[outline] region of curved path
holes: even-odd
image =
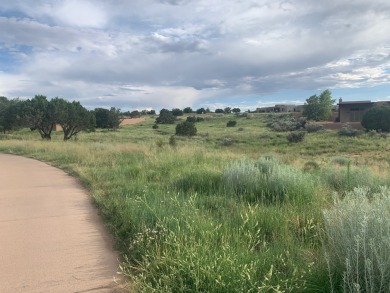
[[[58,169],[38,161],[17,156],[0,154],[0,292],[5,293],[27,292],[31,293],[84,292],[93,293],[120,292],[119,286],[116,281],[118,268],[118,256],[113,252],[110,238],[104,229],[95,209],[91,203],[89,197],[75,179]]]

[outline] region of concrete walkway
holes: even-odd
[[[0,154],[0,293],[7,293],[26,292],[30,293],[85,292],[120,292],[119,286],[115,281],[118,276],[118,255],[112,251],[112,244],[97,214],[97,210],[92,205],[89,197],[76,180],[60,170],[38,161],[17,156]]]

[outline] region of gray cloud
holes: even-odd
[[[386,84],[390,83],[390,36],[387,30],[390,26],[390,2],[384,0],[364,1],[331,0],[321,3],[308,0],[273,1],[250,1],[216,0],[212,2],[204,0],[194,1],[147,0],[121,1],[53,1],[0,1],[0,48],[12,58],[3,68],[13,67],[12,71],[2,71],[0,75],[7,83],[0,94],[27,96],[43,91],[55,95],[71,95],[87,102],[91,105],[115,103],[137,107],[169,104],[173,107],[186,103],[199,104],[214,99],[242,96],[261,96],[287,89],[304,90],[316,90],[320,88],[348,88]],[[21,79],[30,81],[27,85]]]

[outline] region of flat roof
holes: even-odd
[[[341,102],[337,105],[350,104],[373,104],[374,102],[369,101],[371,100],[367,100],[365,101],[353,101]]]

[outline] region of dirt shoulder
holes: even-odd
[[[118,255],[113,251],[111,239],[105,230],[95,208],[91,203],[90,198],[75,179],[60,170],[41,162],[34,160],[12,155],[0,154],[0,292],[27,292],[31,293],[44,292],[121,292],[119,269]]]

